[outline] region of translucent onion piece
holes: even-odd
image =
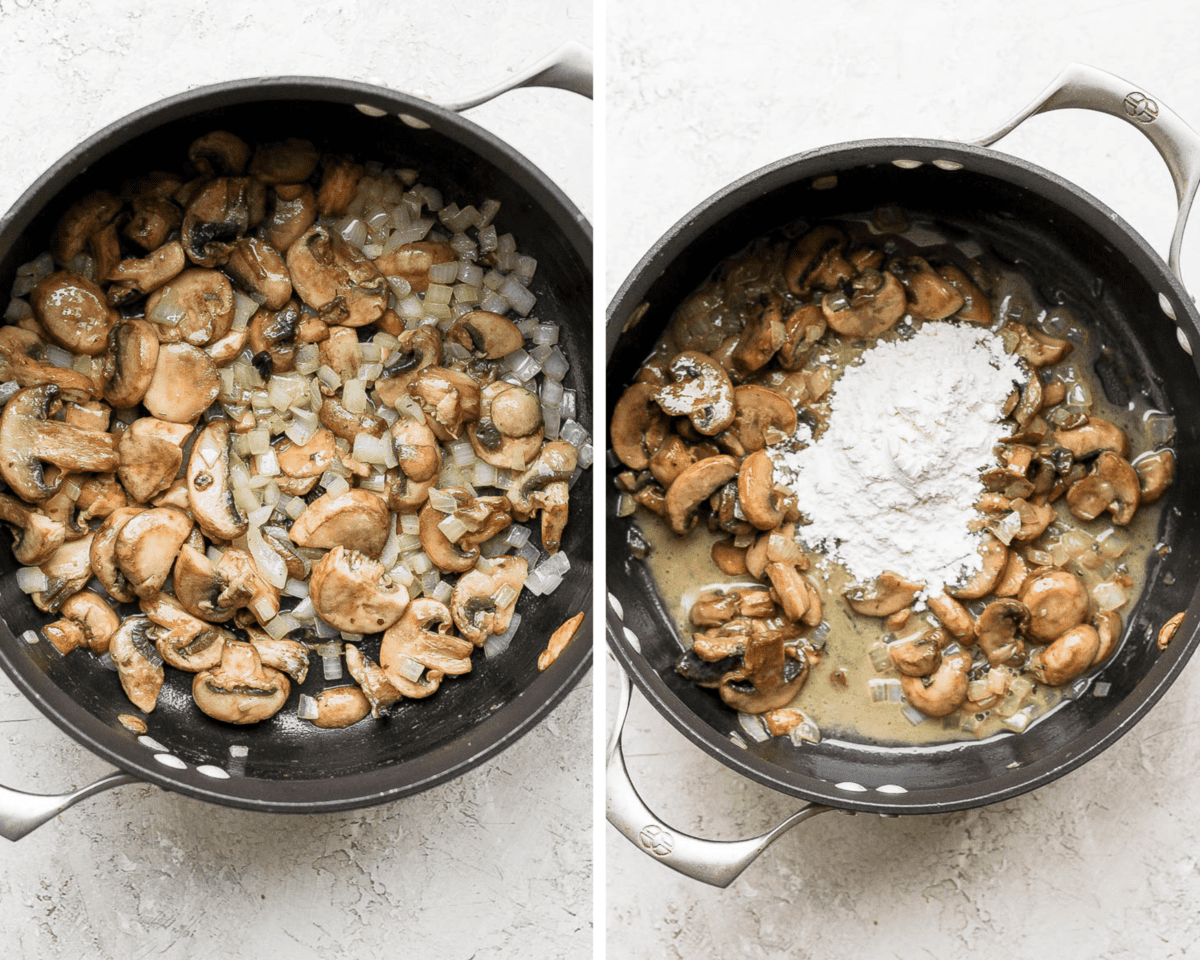
[[[486,657],[490,658],[500,655],[508,648],[520,625],[522,617],[520,613],[514,613],[512,617],[508,628],[502,633],[488,637],[484,644],[484,652]]]
[[[289,580],[285,561],[276,550],[265,542],[258,527],[252,524],[248,528],[246,536],[249,551],[261,576],[272,586],[281,590]]]
[[[28,594],[44,592],[49,588],[49,578],[42,570],[36,567],[21,567],[16,572],[16,581],[19,588],[22,592]]]

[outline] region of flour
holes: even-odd
[[[860,362],[847,368],[834,386],[828,429],[816,442],[802,450],[770,447],[778,481],[794,490],[806,524],[797,529],[803,544],[843,563],[852,576],[865,581],[889,570],[926,585],[925,595],[934,595],[982,566],[977,549],[981,537],[967,528],[979,515],[974,508],[983,490],[979,472],[996,465],[993,447],[1008,431],[1001,423],[1003,403],[1024,376],[1015,358],[1007,354],[1000,339],[985,328],[928,321],[909,339],[880,343],[863,354]]]

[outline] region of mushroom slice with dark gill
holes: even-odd
[[[490,561],[492,568],[490,574],[475,570],[465,574],[459,579],[452,592],[450,607],[454,623],[460,633],[478,647],[491,635],[504,633],[510,625],[517,601],[526,579],[528,564],[523,557],[498,557]]]
[[[380,664],[390,682],[404,697],[421,698],[434,694],[445,676],[461,675],[471,670],[471,654],[475,646],[469,641],[454,635],[452,616],[448,606],[436,600],[422,597],[411,602],[400,619],[384,635],[380,649]]]
[[[217,667],[196,674],[192,688],[193,698],[198,708],[212,718],[236,725],[258,723],[271,717],[282,708],[290,692],[290,681],[283,672],[263,665],[259,655],[251,643],[239,640],[225,641],[220,662]]]
[[[91,472],[112,472],[118,465],[115,436],[105,432],[82,429],[50,418],[61,403],[59,387],[51,384],[21,389],[9,400],[0,416],[0,475],[22,499],[35,504],[48,499],[58,492],[68,474]],[[59,475],[52,481],[46,481],[44,467],[47,463],[59,467]]]
[[[230,468],[230,420],[219,419],[209,422],[193,445],[188,464],[186,478],[189,503],[193,516],[203,532],[212,540],[232,541],[246,532],[248,522],[237,506],[233,496]]]
[[[154,710],[164,679],[162,662],[155,648],[153,638],[156,626],[145,616],[131,616],[110,636],[109,653],[118,673],[122,687],[132,703],[144,712],[149,713]]]

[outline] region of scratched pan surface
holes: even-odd
[[[168,789],[236,807],[284,812],[317,812],[365,806],[412,794],[459,775],[520,738],[566,695],[590,665],[591,612],[565,652],[542,674],[535,663],[553,628],[591,603],[591,471],[585,471],[574,485],[563,548],[573,562],[569,578],[549,597],[521,596],[522,628],[505,654],[490,661],[477,652],[471,673],[446,681],[431,699],[399,703],[388,719],[362,722],[343,730],[320,730],[296,718],[298,687],[277,717],[253,727],[233,727],[205,718],[190,700],[191,675],[170,669],[157,707],[148,718],[149,736],[163,749],[140,742],[117,722],[120,713],[138,713],[124,696],[116,676],[83,651],[60,658],[46,642],[29,645],[16,638],[49,622],[16,587],[12,552],[0,547],[0,664],[25,695],[71,736],[118,767]],[[95,135],[52,167],[0,222],[0,305],[6,306],[16,267],[46,248],[48,233],[65,207],[93,188],[114,187],[131,174],[157,169],[179,170],[193,138],[214,128],[227,129],[252,142],[304,136],[326,150],[422,171],[423,179],[463,205],[492,196],[502,202],[497,227],[516,236],[521,250],[539,261],[533,283],[538,318],[562,324],[561,346],[572,367],[565,385],[577,389],[580,423],[591,429],[591,230],[581,214],[549,179],[512,148],[465,119],[422,101],[370,86],[319,78],[287,78],[265,81],[243,81],[194,91],[144,109]],[[314,657],[306,692],[321,686],[319,658]],[[364,640],[363,650],[377,660],[379,636]],[[402,112],[430,126],[419,130],[396,118]],[[387,115],[367,116],[353,105],[366,103]],[[230,746],[246,747],[245,757],[231,756]]]
[[[672,724],[713,757],[754,780],[795,796],[845,809],[898,814],[927,813],[977,806],[1014,796],[1057,778],[1102,751],[1131,728],[1176,679],[1197,646],[1200,511],[1200,381],[1195,360],[1179,346],[1175,324],[1163,313],[1161,295],[1192,344],[1200,345],[1197,313],[1191,299],[1158,255],[1116,214],[1084,191],[1041,168],[986,149],[926,140],[889,140],[837,145],[778,162],[729,186],[686,216],[654,246],[619,290],[610,307],[607,329],[608,416],[680,301],[701,283],[718,262],[765,234],[828,217],[865,214],[884,204],[897,204],[915,220],[935,220],[953,236],[972,237],[993,255],[1033,276],[1044,301],[1067,305],[1113,347],[1114,366],[1104,374],[1109,400],[1139,393],[1177,418],[1177,480],[1165,498],[1158,538],[1173,548],[1167,556],[1154,558],[1137,608],[1126,611],[1123,646],[1095,678],[1112,685],[1106,697],[1087,695],[1068,701],[1023,734],[953,745],[889,747],[829,738],[797,748],[786,737],[748,743],[735,714],[713,693],[682,679],[672,667],[683,646],[644,563],[633,558],[625,545],[633,518],[618,519],[611,458],[606,489],[608,635],[611,647],[640,690]],[[1162,622],[1186,608],[1185,623],[1165,652],[1158,650],[1154,639]]]

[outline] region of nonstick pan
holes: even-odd
[[[0,664],[22,692],[62,729],[120,771],[65,797],[35,797],[10,790],[0,791],[0,834],[14,840],[70,803],[117,783],[142,780],[197,798],[246,809],[280,812],[324,812],[382,803],[420,791],[463,773],[519,739],[560,701],[590,666],[590,613],[571,643],[549,668],[539,673],[536,659],[554,628],[579,611],[591,611],[591,471],[583,471],[573,487],[563,549],[572,562],[571,577],[549,596],[523,596],[518,606],[523,626],[506,653],[492,659],[476,655],[470,673],[444,684],[433,698],[399,703],[389,719],[324,731],[296,718],[298,690],[275,718],[253,727],[233,727],[204,717],[190,701],[191,676],[170,670],[157,707],[148,718],[149,734],[140,738],[122,728],[117,715],[132,711],[115,676],[85,652],[60,657],[47,642],[28,644],[17,638],[53,619],[37,610],[15,585],[16,562],[8,549],[0,550]],[[239,81],[198,89],[149,106],[91,137],[49,169],[0,222],[0,290],[10,290],[16,267],[47,247],[48,234],[65,207],[94,188],[118,184],[133,172],[178,168],[192,139],[213,129],[228,129],[252,143],[301,136],[328,150],[399,167],[415,167],[447,196],[468,204],[492,196],[503,204],[496,223],[539,262],[532,288],[539,318],[561,324],[563,350],[572,366],[566,386],[576,388],[580,424],[591,428],[591,229],[582,214],[546,176],[510,146],[448,109],[386,89],[340,80],[298,77]],[[590,54],[574,44],[503,86],[556,85],[590,96]]]
[[[1014,121],[978,144],[898,139],[839,144],[782,160],[731,184],[681,220],[648,252],[611,302],[607,328],[609,413],[679,304],[721,260],[761,236],[795,222],[866,213],[888,203],[973,237],[990,253],[1034,276],[1042,299],[1069,307],[1110,345],[1114,365],[1102,379],[1110,395],[1136,391],[1176,418],[1177,476],[1163,507],[1158,539],[1171,549],[1153,557],[1145,589],[1135,609],[1126,609],[1124,643],[1094,679],[1105,684],[1066,702],[1025,732],[968,743],[917,747],[889,747],[833,738],[797,747],[785,737],[746,743],[735,712],[673,670],[682,645],[647,568],[625,546],[634,518],[618,519],[612,475],[607,490],[607,624],[610,649],[623,671],[622,693],[607,762],[608,818],[639,850],[690,876],[725,887],[780,833],[818,813],[833,809],[895,815],[948,812],[1008,799],[1056,779],[1106,749],[1144,716],[1186,665],[1200,639],[1200,552],[1198,548],[1200,383],[1191,347],[1200,348],[1200,318],[1177,273],[1182,235],[1200,172],[1200,138],[1170,110],[1126,81],[1090,67],[1071,65]],[[1044,169],[986,148],[1031,115],[1070,106],[1120,116],[1152,140],[1173,173],[1180,214],[1167,263],[1105,204]],[[750,779],[808,802],[801,810],[761,837],[723,844],[685,835],[663,823],[640,799],[625,768],[619,739],[633,683],[677,729],[712,756]],[[1163,622],[1186,609],[1183,624],[1164,651],[1154,641]]]

